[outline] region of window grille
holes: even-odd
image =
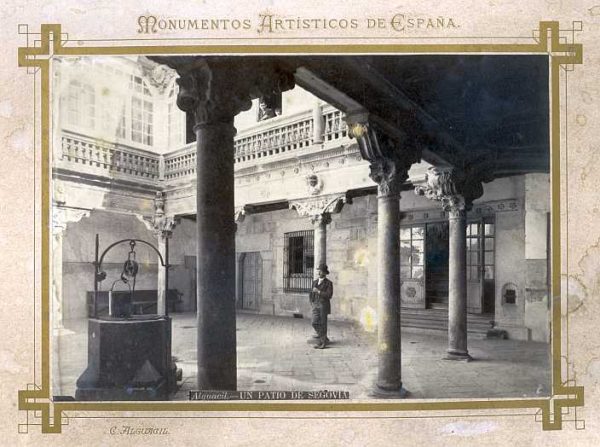
[[[283,283],[285,292],[309,292],[312,284],[314,268],[314,233],[311,229],[307,231],[292,232],[284,234],[284,248]]]

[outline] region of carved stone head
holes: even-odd
[[[313,195],[317,195],[318,194],[322,191],[323,187],[323,183],[321,179],[315,174],[311,174],[307,176],[306,177],[306,181],[309,194]]]

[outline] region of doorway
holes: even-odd
[[[241,264],[241,282],[242,286],[241,303],[241,309],[254,310],[258,311],[260,307],[260,303],[262,299],[262,258],[259,252],[247,252],[242,255],[243,257]]]
[[[468,312],[473,313],[478,313],[493,314],[495,310],[495,224],[493,218],[488,218],[477,221],[472,221],[467,224],[467,232],[466,236],[467,244],[467,300]]]
[[[426,224],[426,241],[425,256],[426,260],[425,264],[426,268],[426,296],[428,308],[447,308],[448,304],[449,240],[449,231],[448,222],[434,222]]]

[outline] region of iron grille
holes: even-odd
[[[283,283],[285,292],[309,292],[312,284],[314,268],[314,233],[311,229],[306,231],[291,232],[284,234],[284,246]]]

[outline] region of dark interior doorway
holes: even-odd
[[[428,308],[447,307],[448,303],[448,274],[449,242],[448,222],[435,222],[426,224],[426,248],[425,252],[426,256],[426,300]]]

